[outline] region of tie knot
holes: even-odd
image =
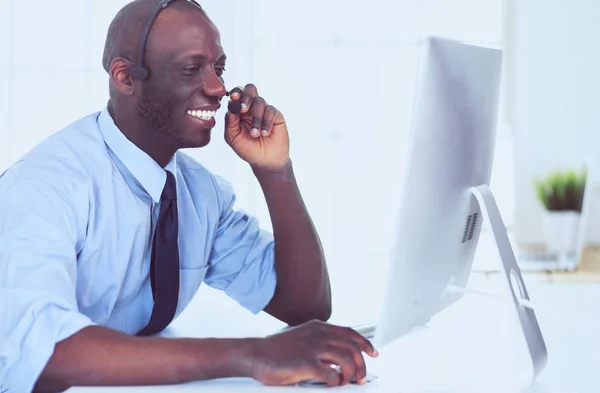
[[[166,171],[167,176],[166,181],[166,183],[161,196],[161,200],[177,200],[176,183],[175,178],[173,174],[169,171]]]

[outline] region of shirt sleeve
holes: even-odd
[[[220,208],[220,216],[209,261],[209,267],[204,281],[212,287],[223,290],[226,294],[248,310],[255,314],[263,310],[272,298],[276,287],[276,274],[274,264],[274,241],[272,233],[261,229],[257,219],[240,210],[234,208],[236,198],[231,185],[220,177],[214,176],[218,201]]]
[[[56,344],[93,323],[89,318],[78,312],[75,283],[77,278],[76,260],[77,228],[74,209],[65,196],[64,190],[54,185],[32,180],[16,180],[5,175],[0,183],[0,384],[0,391],[15,392],[31,392],[36,382],[52,355]]]

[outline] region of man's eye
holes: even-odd
[[[214,67],[215,73],[219,76],[221,76],[226,70],[224,65],[215,65]]]
[[[184,75],[189,76],[193,75],[197,73],[199,69],[199,67],[195,66],[191,66],[187,67],[184,67],[182,71]]]

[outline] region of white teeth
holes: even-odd
[[[193,110],[187,110],[188,115],[199,118],[203,120],[209,120],[213,118],[216,114],[216,111]]]

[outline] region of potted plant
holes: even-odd
[[[570,256],[576,252],[579,226],[587,177],[587,170],[580,171],[570,170],[550,172],[545,178],[535,180],[536,193],[545,210],[545,215],[543,219],[543,225],[548,251]]]

